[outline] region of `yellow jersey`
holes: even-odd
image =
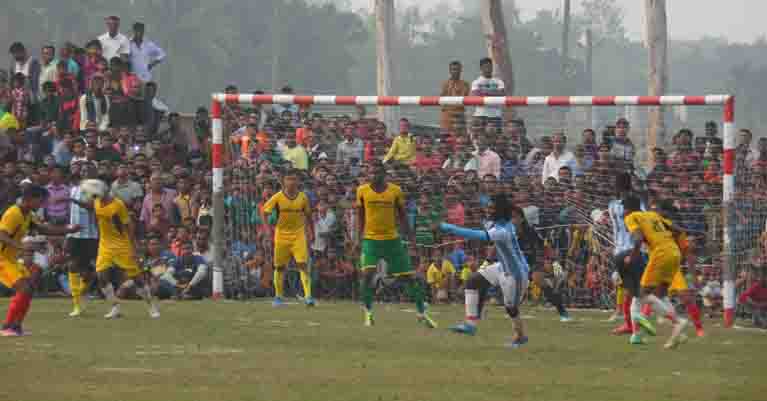
[[[652,211],[634,212],[624,217],[624,221],[627,229],[631,234],[640,229],[651,254],[658,249],[669,249],[678,248],[673,233],[670,229],[672,225],[671,221]]]
[[[297,196],[293,199],[289,198],[284,192],[280,191],[269,199],[263,206],[263,211],[265,215],[269,215],[275,209],[278,214],[278,218],[275,231],[275,242],[293,242],[305,234],[306,219],[310,209],[310,204],[308,198],[303,192],[299,192]]]
[[[118,198],[112,198],[111,202],[104,204],[101,199],[94,199],[94,209],[99,231],[99,248],[113,252],[118,252],[122,251],[129,252],[133,252],[133,245],[129,230],[130,218],[128,210],[124,202]]]
[[[361,186],[357,188],[356,201],[357,207],[364,207],[365,222],[364,239],[373,240],[393,240],[399,238],[397,226],[397,209],[405,205],[404,195],[400,187],[394,184],[387,184],[386,190],[380,193],[376,192],[369,183]]]
[[[441,289],[441,288],[445,288],[448,283],[447,280],[449,276],[455,274],[455,269],[450,261],[443,261],[441,269],[437,268],[436,264],[431,264],[427,271],[427,283],[433,287]]]
[[[35,222],[33,215],[30,211],[25,216],[22,210],[17,204],[7,209],[0,220],[0,230],[8,234],[14,240],[20,242],[27,234],[30,228]],[[3,260],[15,263],[20,250],[6,244],[0,244],[0,260]]]

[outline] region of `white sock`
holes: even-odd
[[[653,294],[644,296],[643,303],[649,303],[653,304],[660,316],[664,316],[668,314],[673,314],[673,307],[669,302],[668,304]]]
[[[478,314],[479,294],[479,290],[470,289],[466,289],[465,292],[465,322],[470,325],[475,326],[479,318]]]
[[[637,297],[633,297],[632,302],[630,306],[630,310],[631,320],[633,324],[634,334],[637,334],[639,331],[639,327],[638,322],[641,316],[641,311],[642,301]]]
[[[136,292],[141,298],[147,302],[147,303],[152,304],[153,299],[152,301],[151,291],[147,285],[144,285],[144,286],[136,288]]]
[[[109,284],[102,288],[103,295],[105,296],[106,300],[114,304],[117,304],[117,299],[116,299],[114,290],[113,286],[110,282]]]

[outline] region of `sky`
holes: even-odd
[[[767,1],[761,0],[667,0],[670,38],[679,40],[697,39],[705,35],[726,37],[732,42],[751,42],[759,36],[767,34],[767,27],[762,20],[767,11]],[[625,12],[624,20],[630,36],[635,39],[640,39],[643,35],[644,13],[644,0],[616,0]],[[531,18],[538,9],[553,9],[561,7],[563,0],[516,0],[518,6],[522,11],[522,19]],[[480,0],[397,0],[398,5],[420,4],[428,8],[446,1],[457,6],[463,2]],[[354,8],[367,8],[372,4],[372,0],[351,0]],[[581,0],[572,0],[573,7],[577,10]]]

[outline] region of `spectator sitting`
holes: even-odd
[[[542,175],[542,182],[545,183],[548,178],[553,177],[559,180],[558,173],[560,167],[567,166],[572,170],[575,163],[575,158],[572,152],[565,150],[565,148],[567,141],[566,137],[563,133],[559,132],[553,135],[552,140],[552,151],[544,160]]]
[[[294,133],[290,133],[287,138],[285,147],[282,151],[283,158],[287,161],[291,163],[293,168],[303,171],[307,171],[309,166],[308,153],[304,147],[296,142],[296,138]]]
[[[419,175],[423,175],[432,170],[439,170],[443,163],[441,155],[434,152],[434,145],[433,140],[429,135],[425,135],[420,138],[420,140],[417,146],[417,153],[412,165],[418,173]]]
[[[618,168],[627,169],[633,168],[633,164],[635,155],[635,149],[634,145],[628,136],[630,127],[628,120],[624,118],[620,118],[616,123],[614,140],[612,144],[611,151],[612,159],[619,164]]]
[[[88,122],[94,123],[99,131],[107,131],[109,124],[109,99],[104,93],[104,85],[105,83],[104,76],[100,74],[94,74],[90,82],[90,87],[86,94],[82,95],[79,101],[80,115],[80,130],[85,130]]]
[[[767,329],[767,273],[761,271],[759,280],[739,296],[738,301],[741,304],[747,305],[750,309],[754,325],[759,328]]]
[[[478,139],[478,150],[475,154],[477,161],[477,173],[480,177],[484,177],[488,175],[492,175],[496,178],[499,179],[501,175],[501,159],[499,155],[490,149],[491,138],[486,135]]]
[[[445,259],[440,261],[441,266],[439,267],[434,263],[430,264],[426,273],[427,281],[431,288],[432,292],[432,303],[448,303],[450,290],[453,289],[456,269],[448,259]]]
[[[65,173],[61,167],[55,167],[51,173],[51,183],[47,185],[46,189],[48,190],[49,195],[46,201],[45,207],[47,220],[51,223],[57,225],[69,224],[69,210],[70,186],[65,183]]]
[[[414,161],[416,157],[416,142],[414,137],[410,133],[410,126],[409,121],[405,118],[401,118],[399,124],[400,133],[394,140],[386,155],[384,156],[383,161],[385,163],[392,160],[408,165]]]
[[[165,247],[161,236],[147,236],[147,244],[146,253],[141,260],[141,265],[146,272],[150,273],[151,281],[151,286],[153,293],[157,294],[160,283],[160,278],[167,273],[169,269],[175,265],[176,257]]]
[[[364,144],[362,140],[355,137],[354,126],[348,124],[343,131],[345,140],[338,144],[336,155],[336,162],[344,167],[354,176],[359,175],[359,167],[360,163],[363,159],[364,148]]]
[[[174,200],[176,196],[176,191],[166,188],[161,175],[155,172],[150,179],[150,190],[145,196],[142,204],[140,220],[145,225],[149,223],[154,205],[158,203],[162,204],[165,215],[164,217],[173,224],[177,223],[175,216]]]
[[[201,299],[210,295],[210,281],[208,277],[208,267],[203,257],[193,254],[193,246],[191,242],[187,242],[182,245],[182,250],[179,256],[175,261],[174,265],[167,270],[165,274],[161,275],[159,280],[158,293],[158,298],[166,298],[177,297],[180,299]]]
[[[40,80],[41,66],[38,60],[29,56],[27,50],[23,44],[19,42],[15,42],[10,47],[9,52],[13,60],[13,64],[9,70],[12,75],[21,74],[25,77],[24,86],[30,94],[33,100],[36,99],[40,88]]]

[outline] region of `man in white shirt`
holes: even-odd
[[[131,47],[129,39],[124,35],[119,32],[120,22],[120,18],[116,16],[110,16],[105,19],[105,21],[107,28],[107,32],[102,35],[98,38],[102,45],[103,52],[102,53],[103,57],[108,61],[115,57],[119,57],[127,62],[129,61],[130,47]]]
[[[501,79],[493,77],[493,61],[489,58],[484,58],[480,60],[481,76],[472,82],[471,91],[471,96],[505,96],[505,84]],[[499,106],[483,106],[475,108],[474,117],[478,117],[485,122],[492,125],[496,128],[502,128],[503,107]]]
[[[133,25],[133,37],[130,43],[130,58],[132,70],[144,83],[152,80],[151,70],[165,59],[166,53],[152,41],[144,40],[145,24],[138,22]]]
[[[41,50],[41,69],[39,83],[39,92],[43,97],[43,84],[46,82],[55,82],[57,77],[57,67],[58,61],[55,57],[56,51],[54,45],[44,45]]]
[[[566,138],[564,134],[560,132],[554,134],[552,139],[553,151],[545,158],[542,173],[542,182],[545,183],[548,178],[552,177],[559,181],[559,169],[565,166],[569,167],[572,172],[575,167],[575,158],[572,152],[565,150],[566,142]]]

